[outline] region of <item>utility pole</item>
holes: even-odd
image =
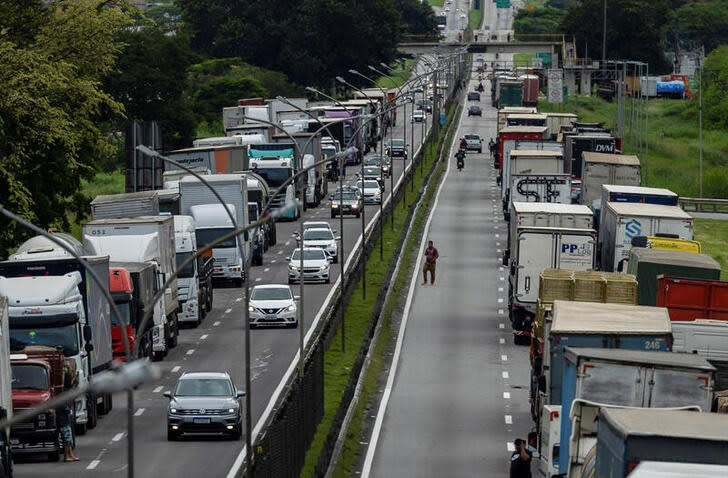
[[[606,64],[606,41],[607,19],[607,0],[603,0],[603,24],[602,47],[602,65]]]
[[[699,100],[699,197],[703,199],[703,155],[702,132],[702,114],[703,110],[702,105],[702,98],[703,56],[703,47],[701,47],[700,57],[698,61],[699,65],[699,88],[698,92]]]

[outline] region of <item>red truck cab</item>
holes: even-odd
[[[506,141],[513,140],[546,140],[548,136],[548,128],[544,126],[506,126],[498,132],[497,147],[497,156],[494,160],[494,165],[499,171],[499,183],[502,178],[504,163],[504,146]]]
[[[127,359],[122,333],[122,326],[125,327],[129,343],[130,350],[134,348],[135,342],[135,322],[136,308],[134,305],[134,287],[131,275],[127,269],[123,267],[109,267],[109,289],[121,319],[126,325],[120,324],[115,314],[111,314],[112,334],[112,348],[114,360],[126,361]]]
[[[12,393],[13,411],[17,413],[43,404],[63,392],[63,366],[65,358],[61,350],[43,346],[30,346],[10,355],[12,375]],[[50,461],[57,461],[63,452],[63,448],[57,423],[55,410],[50,410],[35,417],[12,426],[10,436],[10,441],[14,454],[26,454],[47,453]]]

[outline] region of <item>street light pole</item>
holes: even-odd
[[[606,63],[606,42],[607,20],[607,0],[603,0],[603,24],[602,47],[602,68]],[[576,48],[576,45],[573,46]]]

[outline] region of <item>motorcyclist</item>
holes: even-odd
[[[464,137],[461,137],[460,140],[460,148],[461,150],[465,150],[467,147],[467,142]]]
[[[464,149],[460,149],[456,154],[455,156],[457,160],[457,166],[458,170],[462,170],[464,167],[464,159],[466,155],[466,153]]]

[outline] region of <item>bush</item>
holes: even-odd
[[[703,185],[704,196],[711,198],[728,198],[728,170],[721,168],[714,168],[709,170],[704,174]]]

